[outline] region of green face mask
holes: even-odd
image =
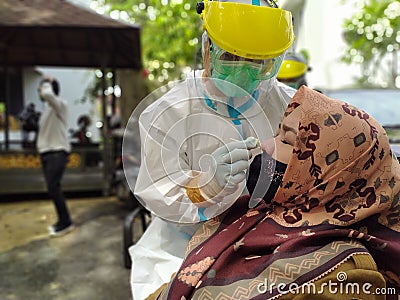
[[[214,80],[214,84],[216,85],[218,89],[226,95],[232,97],[242,97],[251,94],[256,88],[261,80],[255,79],[251,76],[252,68],[245,65],[239,66],[241,67],[236,66],[234,67],[226,66],[222,67],[225,69],[224,74],[219,73],[217,70],[213,69],[211,76]]]
[[[232,97],[240,97],[252,94],[262,80],[266,80],[276,76],[283,59],[283,55],[274,58],[262,60],[257,60],[240,57],[225,51],[220,48],[211,41],[210,53],[212,68],[211,73],[211,77],[219,80],[214,80],[215,85],[226,95]]]
[[[278,79],[278,80],[286,85],[295,89],[299,89],[301,85],[307,85],[304,74],[302,76],[290,79]]]

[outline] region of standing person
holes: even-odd
[[[303,85],[307,85],[306,73],[312,69],[308,65],[307,61],[301,53],[292,52],[294,53],[288,53],[285,58],[277,75],[279,81],[286,84],[291,87],[295,89],[299,89]]]
[[[68,161],[68,157],[71,147],[68,138],[67,119],[68,121],[68,111],[67,102],[59,97],[60,89],[58,81],[53,78],[44,78],[39,85],[38,92],[41,100],[45,102],[46,107],[41,118],[37,143],[37,148],[41,158],[42,167],[47,187],[48,192],[54,203],[58,217],[58,221],[53,225],[49,227],[49,232],[51,236],[57,236],[65,234],[71,231],[74,227],[66,204],[64,195],[61,188],[61,181]]]
[[[41,113],[36,111],[35,108],[35,104],[33,103],[29,103],[25,109],[22,112],[19,117],[20,122],[21,120],[22,140],[22,144],[23,148],[28,148],[35,147],[36,142],[37,138],[37,134],[39,129],[39,122]],[[34,134],[33,142],[30,141],[29,136],[32,131]]]
[[[144,299],[164,282],[168,281],[172,273],[177,270],[183,258],[186,246],[196,227],[189,224],[198,224],[221,213],[234,203],[239,195],[245,192],[245,177],[252,151],[257,146],[257,139],[264,140],[271,136],[295,90],[277,81],[276,76],[286,51],[294,41],[291,13],[281,9],[272,1],[241,0],[237,1],[206,1],[198,3],[197,12],[201,14],[204,30],[202,41],[202,49],[204,69],[195,71],[193,77],[189,76],[144,110],[139,119],[141,146],[141,165],[137,179],[129,175],[129,164],[124,164],[127,180],[139,201],[156,216],[138,243],[130,249],[133,264],[131,282],[134,299]],[[123,151],[127,153],[132,144],[124,138]],[[177,223],[189,225],[179,227]]]

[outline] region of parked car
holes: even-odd
[[[388,135],[393,150],[400,162],[400,89],[340,89],[338,90],[323,90],[323,93],[332,98],[347,102],[350,104],[362,109],[375,118],[385,129]]]

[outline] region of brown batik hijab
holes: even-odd
[[[280,187],[273,202],[274,212],[271,217],[283,226],[293,227],[298,226],[317,225],[325,223],[342,226],[347,226],[374,215],[378,216],[379,223],[397,232],[400,232],[400,222],[399,218],[400,206],[400,164],[391,152],[387,136],[381,125],[367,113],[344,102],[331,99],[306,87],[302,87],[296,94],[286,110],[285,115],[289,114],[295,109],[301,109],[302,114],[298,129],[297,139],[293,150],[293,154],[289,162]]]

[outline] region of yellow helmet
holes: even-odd
[[[254,5],[245,3],[228,2],[204,0],[204,8],[201,13],[204,28],[213,42],[222,49],[235,55],[251,59],[266,59],[276,57],[285,52],[293,43],[295,38],[293,30],[292,17],[291,12],[275,7]]]
[[[283,61],[278,73],[277,76],[278,79],[289,79],[298,77],[305,74],[308,70],[309,68],[305,59],[298,54],[288,54]]]

